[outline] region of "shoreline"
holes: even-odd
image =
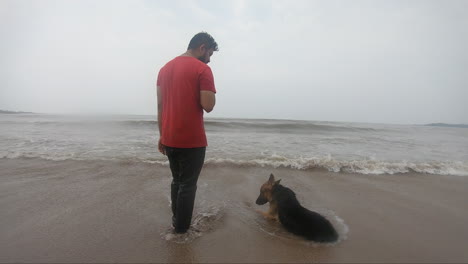
[[[380,160],[380,164],[372,160],[332,160],[332,161],[322,158],[298,159],[300,160],[284,158],[283,160],[277,160],[268,158],[264,158],[245,160],[236,160],[228,158],[216,158],[206,157],[204,168],[219,168],[223,167],[240,168],[259,168],[274,170],[281,169],[310,172],[358,174],[361,175],[396,175],[415,174],[441,176],[447,176],[464,177],[468,176],[467,167],[459,161],[445,162],[447,163],[435,162],[433,164],[425,162],[418,163],[403,161],[393,163]],[[0,160],[41,160],[49,162],[88,162],[93,163],[97,162],[123,164],[145,164],[169,167],[168,161],[162,155],[160,160],[135,159],[123,159],[115,158],[111,159],[107,158],[93,160],[85,158],[73,157],[61,158],[47,157],[9,156],[0,156]]]
[[[2,211],[0,238],[0,262],[242,262],[463,262],[468,262],[468,254],[464,248],[468,240],[468,213],[465,209],[468,177],[410,173],[387,175],[371,175],[331,172],[324,170],[300,171],[284,168],[205,166],[200,177],[195,208],[195,218],[215,207],[220,212],[219,217],[206,218],[208,229],[188,243],[178,244],[163,238],[170,224],[169,189],[171,178],[168,167],[155,164],[108,161],[51,161],[32,158],[0,159],[0,204]],[[310,246],[298,238],[286,236],[256,214],[254,210],[267,210],[266,206],[254,205],[260,185],[266,180],[271,171],[281,180],[282,184],[294,190],[303,206],[322,212],[331,211],[344,221],[349,230],[344,241],[332,246]]]

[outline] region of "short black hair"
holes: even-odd
[[[218,51],[218,44],[217,44],[212,36],[206,32],[200,32],[193,37],[190,42],[187,49],[196,49],[200,47],[201,45],[205,44],[208,49],[214,49],[214,51]]]

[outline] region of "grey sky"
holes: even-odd
[[[0,1],[0,109],[55,113],[83,113],[156,114],[155,80],[158,70],[169,60],[185,51],[191,36],[203,30],[213,35],[221,50],[213,55],[210,65],[213,70],[218,91],[216,109],[206,116],[220,117],[291,119],[393,123],[468,123],[468,15],[468,1],[298,1],[294,0],[214,1]]]

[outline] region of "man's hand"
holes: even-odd
[[[159,138],[158,144],[158,148],[160,153],[163,153],[161,154],[166,155],[166,150],[164,145],[162,144],[160,139]]]
[[[211,92],[213,91],[207,91],[204,90],[200,91],[200,103],[203,109],[208,113],[212,111],[214,107],[216,102],[215,93]]]

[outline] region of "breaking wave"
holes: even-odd
[[[365,174],[392,174],[413,172],[444,175],[468,176],[468,163],[459,161],[440,161],[424,162],[394,161],[396,162],[373,160],[375,159],[355,160],[339,160],[335,159],[330,156],[315,158],[289,158],[276,155],[272,155],[271,157],[248,160],[238,160],[217,158],[210,158],[204,163],[211,165],[255,166],[279,168],[287,168],[301,170],[324,169],[333,172],[343,172]]]
[[[364,174],[394,174],[414,172],[429,174],[461,176],[468,176],[468,163],[460,161],[427,161],[423,162],[401,161],[385,161],[372,159],[352,160],[342,160],[334,158],[330,156],[307,158],[300,157],[296,158],[290,158],[278,155],[272,155],[272,156],[250,159],[241,160],[228,158],[207,158],[205,161],[205,166],[223,166],[246,167],[261,167],[284,168],[299,170],[306,170],[323,169],[337,173],[342,172]],[[141,162],[165,166],[169,165],[167,159],[163,157],[157,159],[136,157],[94,157],[75,155],[73,152],[66,155],[57,153],[54,156],[53,153],[11,153],[13,152],[3,153],[0,152],[0,158],[14,159],[17,158],[38,158],[55,161],[78,160],[101,160],[123,162]]]

